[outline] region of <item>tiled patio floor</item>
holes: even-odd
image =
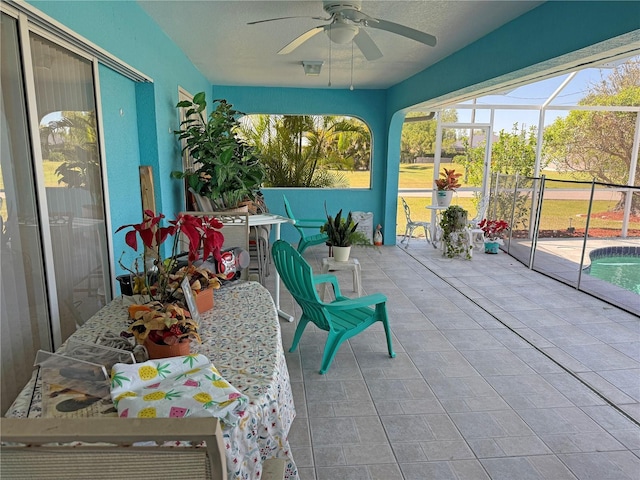
[[[640,476],[640,319],[529,269],[502,252],[497,255],[476,254],[471,261],[444,258],[424,240],[413,240],[408,250],[394,246],[353,249],[362,266],[362,282],[365,293],[386,293],[396,358],[388,358],[381,324],[344,343],[326,376],[318,373],[326,335],[310,324],[297,351],[286,355],[298,414],[288,437],[302,480],[393,479],[519,480],[538,479],[638,480]],[[304,255],[318,273],[327,247],[313,247]],[[283,288],[280,308],[300,318],[300,309]],[[284,348],[289,349],[297,322],[281,321]],[[336,272],[344,294],[354,296],[350,272]]]

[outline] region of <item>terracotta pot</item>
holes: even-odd
[[[209,310],[213,308],[214,302],[213,288],[208,288],[195,294],[196,305],[199,313],[202,313]]]
[[[190,352],[190,340],[186,340],[182,342],[172,345],[159,345],[147,339],[144,344],[150,359],[158,359],[179,356],[188,355]]]
[[[222,212],[229,213],[247,213],[249,212],[249,208],[248,204],[241,204],[243,205],[239,205],[236,207],[222,210],[224,211]]]

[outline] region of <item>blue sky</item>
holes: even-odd
[[[523,86],[500,95],[488,95],[477,99],[477,105],[513,105],[540,106],[558,89],[569,74],[560,76]],[[611,72],[611,68],[589,68],[580,71],[562,90],[549,107],[575,105],[586,95],[593,84],[598,83],[607,77]],[[512,131],[513,125],[517,122],[521,128],[522,124],[528,126],[538,126],[539,118],[539,110],[508,110],[496,110],[494,121],[494,132],[498,132],[503,129],[508,132]],[[548,108],[545,115],[545,125],[550,125],[557,117],[566,116],[569,112],[565,110],[555,110]],[[477,109],[476,114],[476,122],[489,123],[489,110]],[[459,121],[468,122],[471,114],[469,110],[458,110]]]

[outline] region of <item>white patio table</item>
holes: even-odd
[[[284,223],[293,223],[293,220],[285,217],[273,214],[258,214],[249,216],[249,227],[270,225],[274,225],[274,232],[275,240],[280,240],[280,225]],[[274,299],[276,308],[278,315],[286,319],[290,322],[293,322],[293,316],[280,310],[280,284],[278,271],[274,269],[275,273],[275,297]]]

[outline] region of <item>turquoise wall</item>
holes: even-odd
[[[136,87],[135,83],[104,66],[100,66],[100,77],[101,95],[103,100],[102,115],[104,128],[105,148],[107,163],[107,175],[109,202],[111,206],[111,222],[114,227],[139,221],[141,209],[141,200],[138,176],[138,167],[140,163],[139,139],[136,110]],[[114,256],[118,259],[123,250],[127,252],[125,265],[130,265],[134,254],[129,248],[124,246],[123,235],[118,233],[115,240],[120,240],[114,246]],[[105,104],[104,98],[109,98],[109,104]]]
[[[330,212],[341,208],[374,212],[374,223],[383,223],[386,243],[394,243],[401,123],[406,109],[420,103],[468,94],[478,86],[489,86],[558,68],[567,62],[640,41],[640,2],[547,2],[425,70],[387,90],[360,90],[302,89],[212,86],[180,50],[133,1],[59,1],[29,1],[37,8],[153,79],[153,84],[135,84],[104,67],[100,69],[101,95],[107,156],[110,208],[114,226],[137,221],[141,218],[137,166],[153,166],[157,209],[170,216],[181,209],[183,191],[180,183],[169,178],[170,171],[181,168],[178,142],[172,132],[179,125],[176,108],[178,85],[192,93],[209,91],[213,98],[224,97],[244,113],[273,113],[348,114],[362,118],[373,131],[372,189],[363,190],[322,190],[270,189],[265,192],[267,203],[274,212],[283,213],[281,196],[284,191],[299,215],[323,217],[325,199]],[[114,237],[114,256],[116,260],[125,248],[122,234]],[[285,233],[286,238],[296,240],[291,230]]]
[[[388,109],[390,115],[399,110],[430,99],[446,99],[462,92],[471,92],[471,88],[480,85],[488,86],[530,75],[556,70],[570,61],[577,61],[606,50],[627,46],[633,41],[640,42],[640,1],[551,1],[545,3],[408,79],[388,89]]]
[[[569,62],[579,66],[586,59],[601,52],[615,50],[619,53],[630,51],[632,43],[640,42],[640,1],[548,1],[410,78],[388,89],[387,94],[388,172],[397,172],[399,165],[400,139],[402,114],[408,108],[424,102],[432,103],[465,96],[468,100],[478,88],[507,84],[527,76],[531,78],[560,71]],[[389,174],[385,202],[388,207],[383,216],[383,221],[387,224],[396,218],[397,192],[393,190],[398,180]]]
[[[270,188],[264,189],[265,200],[271,212],[285,215],[282,194],[286,195],[296,216],[310,218],[325,218],[324,203],[326,202],[328,212],[333,215],[340,209],[355,211],[373,212],[375,223],[382,223],[382,213],[385,209],[384,198],[380,193],[385,187],[387,179],[386,140],[385,116],[386,94],[380,90],[344,90],[320,89],[264,88],[213,86],[213,98],[225,98],[238,110],[247,114],[267,113],[272,114],[343,114],[357,117],[367,124],[372,134],[372,189],[324,189]],[[282,238],[294,243],[298,241],[299,237],[292,226],[286,224],[282,229]],[[390,231],[395,232],[395,217]],[[396,242],[394,233],[392,241]]]
[[[120,225],[140,222],[141,216],[141,200],[138,167],[142,165],[153,167],[156,209],[171,217],[183,207],[183,192],[179,181],[169,179],[170,171],[183,168],[178,142],[173,132],[180,124],[175,106],[178,101],[178,85],[192,92],[209,90],[211,85],[182,52],[134,1],[71,1],[61,0],[56,1],[30,1],[32,5],[152,79],[154,83],[136,83],[101,65],[99,72],[100,90],[105,141],[108,189],[112,234]],[[113,235],[113,255],[117,273],[122,271],[116,265],[123,251],[123,264],[130,265],[134,253],[124,244],[124,232]]]

